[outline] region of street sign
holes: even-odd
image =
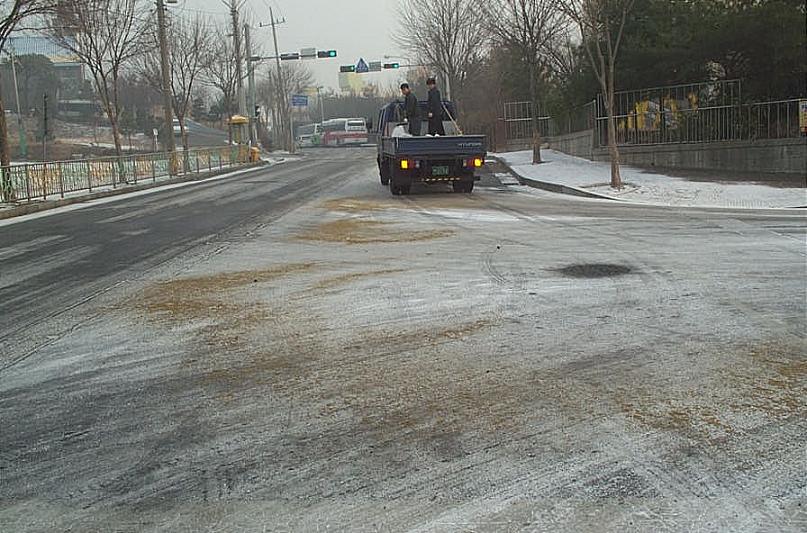
[[[368,65],[363,58],[360,58],[356,65],[355,70],[356,73],[365,73],[369,72],[369,67]]]
[[[280,55],[280,59],[283,60],[299,60],[300,58],[300,54],[298,53],[284,53]]]
[[[378,72],[382,71],[382,62],[378,61],[373,61],[369,63],[369,71],[372,72]]]
[[[301,59],[312,59],[317,58],[317,49],[315,48],[304,48],[300,50],[300,54],[299,54]]]
[[[291,103],[293,107],[308,107],[308,96],[304,95],[292,95]]]

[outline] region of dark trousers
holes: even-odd
[[[410,135],[417,136],[421,136],[421,119],[418,117],[413,119],[409,119],[408,124],[408,131]]]
[[[440,117],[435,116],[429,119],[429,135],[434,135],[438,134],[442,136],[446,135],[443,122]]]

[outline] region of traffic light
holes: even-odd
[[[298,53],[284,53],[280,55],[280,59],[283,60],[299,60],[300,58],[300,54]]]
[[[340,68],[340,73],[351,73],[355,72],[356,69],[355,65],[342,65]]]
[[[320,59],[329,58],[333,58],[337,57],[337,51],[335,50],[326,50],[324,51],[318,51],[317,54],[317,58],[322,58]]]
[[[396,62],[394,63],[384,63],[383,66],[384,69],[398,69],[400,68],[400,64]]]

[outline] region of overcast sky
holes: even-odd
[[[285,24],[278,26],[278,43],[281,53],[298,51],[305,47],[315,47],[319,49],[337,49],[339,57],[335,59],[305,61],[322,86],[338,88],[338,67],[343,64],[355,64],[361,56],[367,61],[382,60],[384,55],[395,55],[401,52],[393,41],[391,35],[397,28],[395,10],[398,0],[242,0],[245,10],[251,12],[255,22],[269,23],[269,6],[275,9],[275,18],[285,18]],[[211,21],[225,22],[229,20],[228,11],[222,0],[178,0],[178,5],[170,9],[191,13],[199,11]],[[273,50],[271,34],[271,28],[258,28],[253,31],[254,39],[261,44],[266,55],[272,55]],[[368,80],[385,86],[399,80],[403,72],[389,71],[383,74],[366,74]]]

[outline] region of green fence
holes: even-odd
[[[186,152],[178,152],[173,160],[166,153],[129,155],[118,158],[114,157],[54,162],[29,163],[4,167],[0,171],[0,190],[3,200],[9,202],[29,201],[54,197],[64,198],[66,194],[105,188],[114,188],[208,172],[241,166],[250,162],[250,156],[248,146],[235,146],[193,149]]]

